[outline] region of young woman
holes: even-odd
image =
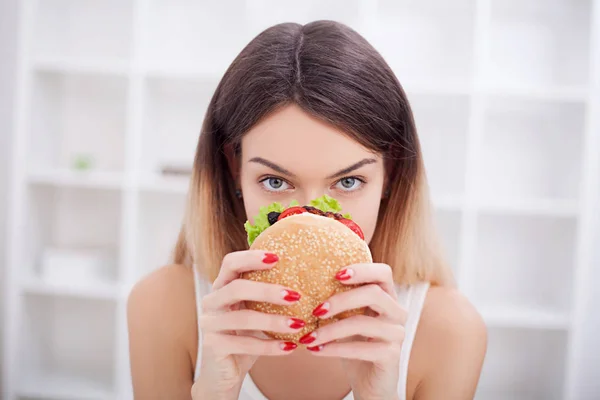
[[[128,312],[133,383],[136,398],[280,400],[307,399],[473,399],[486,349],[486,329],[477,311],[455,288],[432,231],[424,163],[411,110],[405,93],[388,65],[366,40],[346,26],[330,21],[319,21],[305,25],[281,24],[262,32],[235,59],[218,86],[208,107],[196,151],[186,216],[174,253],[174,263],[146,276],[131,292]],[[256,333],[265,330],[293,333],[299,324],[284,317],[243,310],[238,306],[244,299],[291,305],[299,295],[282,286],[237,279],[242,271],[271,268],[277,264],[277,255],[248,250],[243,223],[261,207],[275,201],[286,203],[294,199],[303,204],[326,193],[335,198],[362,228],[376,263],[349,266],[337,277],[344,283],[368,283],[329,299],[327,317],[362,305],[378,311],[378,317],[353,317],[318,329],[307,339],[309,348],[266,338]]]

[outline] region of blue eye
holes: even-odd
[[[289,189],[290,185],[282,179],[275,177],[270,177],[264,179],[260,182],[265,190],[275,192],[285,191],[285,190]]]
[[[364,183],[363,181],[355,177],[347,177],[340,179],[336,184],[336,188],[340,189],[340,190],[348,192],[349,191],[353,191],[359,189]]]

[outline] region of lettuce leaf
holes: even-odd
[[[265,207],[260,207],[259,214],[254,217],[254,224],[250,224],[250,221],[247,221],[244,226],[246,231],[248,234],[248,242],[250,246],[258,236],[266,229],[270,226],[268,219],[268,214],[271,212],[277,212],[281,213],[287,208],[291,207],[298,204],[298,201],[293,200],[288,207],[284,207],[281,203],[275,202]]]
[[[319,209],[324,212],[330,212],[339,213],[342,208],[338,201],[328,195],[324,195],[316,199],[310,201],[310,205],[314,207]]]
[[[244,227],[248,235],[248,244],[251,245],[260,234],[270,226],[268,219],[268,214],[271,212],[281,212],[290,207],[297,206],[300,204],[295,200],[293,200],[288,207],[284,207],[281,203],[275,202],[265,207],[261,207],[259,210],[259,214],[254,217],[254,224],[251,224],[249,220],[245,223]],[[338,201],[331,197],[326,195],[310,201],[310,205],[324,212],[330,212],[339,213],[342,208]],[[351,219],[350,214],[344,214],[343,218]]]

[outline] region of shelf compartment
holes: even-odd
[[[577,86],[587,84],[589,71],[589,43],[592,5],[590,0],[555,0],[544,2],[533,0],[492,0],[490,42],[490,47],[485,70],[488,81],[492,81],[499,85],[517,86],[522,85],[536,85],[541,87],[556,86]]]
[[[229,65],[250,39],[244,34],[239,33],[246,30],[245,14],[246,10],[245,2],[234,0],[203,2],[188,0],[150,0],[146,6],[147,15],[145,29],[145,39],[142,45],[141,52],[146,64],[152,69],[168,69],[172,66],[196,67],[199,73],[217,73],[220,77]],[[222,15],[228,16],[225,20]]]
[[[35,398],[68,399],[105,399],[114,398],[114,340],[115,306],[111,302],[30,295],[24,298],[24,310],[19,338],[22,351],[20,358],[21,380],[18,385],[20,395]]]
[[[248,20],[250,32],[252,37],[258,34],[265,29],[279,23],[292,22],[303,24],[319,20],[334,20],[343,23],[360,32],[362,26],[361,13],[361,0],[333,0],[325,2],[315,0],[311,0],[300,2],[287,2],[283,3],[277,0],[254,0],[248,3]]]
[[[218,82],[211,80],[191,80],[149,79],[147,82],[144,112],[143,130],[145,135],[142,145],[142,170],[147,173],[159,173],[162,167],[169,165],[182,166],[187,166],[191,169],[204,116]]]
[[[141,192],[140,197],[137,240],[138,240],[136,253],[140,270],[137,271],[138,278],[157,268],[168,264],[182,224],[185,208],[185,197],[179,194],[171,193]]]
[[[585,117],[585,104],[581,103],[538,101],[525,100],[508,97],[499,97],[490,99],[485,117],[485,123],[478,164],[478,195],[484,203],[491,198],[491,202],[506,201],[513,203],[511,199],[534,198],[553,200],[577,200],[581,171],[581,156]]]
[[[132,35],[133,8],[131,0],[89,0],[85,1],[75,0],[36,0],[37,9],[35,14],[33,44],[34,54],[40,57],[55,56],[77,59],[90,59],[123,61],[129,59]]]
[[[419,1],[405,0],[379,0],[378,5],[377,26],[370,27],[366,36],[391,66],[401,83],[408,85],[429,82],[439,83],[442,87],[447,86],[449,82],[458,87],[463,87],[469,84],[472,71],[475,0],[462,0],[449,3],[436,0]]]
[[[434,216],[438,234],[447,261],[456,275],[458,268],[459,251],[461,236],[461,225],[462,215],[460,211],[437,210]]]
[[[29,186],[25,213],[26,217],[23,234],[26,239],[20,252],[23,256],[24,269],[18,279],[40,278],[43,251],[49,247],[64,249],[80,249],[101,250],[110,256],[109,262],[102,266],[101,275],[91,276],[89,280],[95,279],[100,283],[116,283],[120,231],[121,199],[120,192],[97,189],[62,187],[42,186]],[[64,285],[69,286],[79,283],[65,277]]]
[[[472,299],[481,309],[512,309],[535,310],[553,315],[568,315],[571,305],[573,275],[575,258],[575,238],[578,221],[574,218],[565,218],[492,214],[484,214],[479,217],[473,274],[474,284]]]
[[[531,330],[500,328],[491,328],[488,334],[488,349],[485,362],[476,397],[477,400],[489,400],[512,399],[518,400],[533,399],[557,400],[562,398],[563,378],[565,374],[567,339],[567,333],[560,331]]]
[[[33,115],[31,119],[29,143],[29,168],[33,170],[62,169],[81,169],[105,171],[122,171],[124,163],[124,144],[126,112],[127,79],[112,76],[39,72],[34,75]]]
[[[469,119],[469,100],[467,96],[429,95],[413,95],[408,98],[412,107],[427,171],[433,198],[449,196],[464,196],[465,184],[465,165],[468,127]]]

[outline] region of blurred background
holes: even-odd
[[[125,312],[127,294],[137,279],[167,262],[181,220],[188,174],[205,108],[224,70],[247,42],[266,27],[279,22],[333,19],[346,23],[364,35],[386,58],[408,93],[422,141],[439,229],[459,286],[483,314],[489,329],[489,348],[477,399],[600,399],[600,312],[600,292],[595,290],[600,275],[600,0],[338,0],[332,1],[220,0],[0,0],[0,279],[2,283],[2,399],[131,399]]]

